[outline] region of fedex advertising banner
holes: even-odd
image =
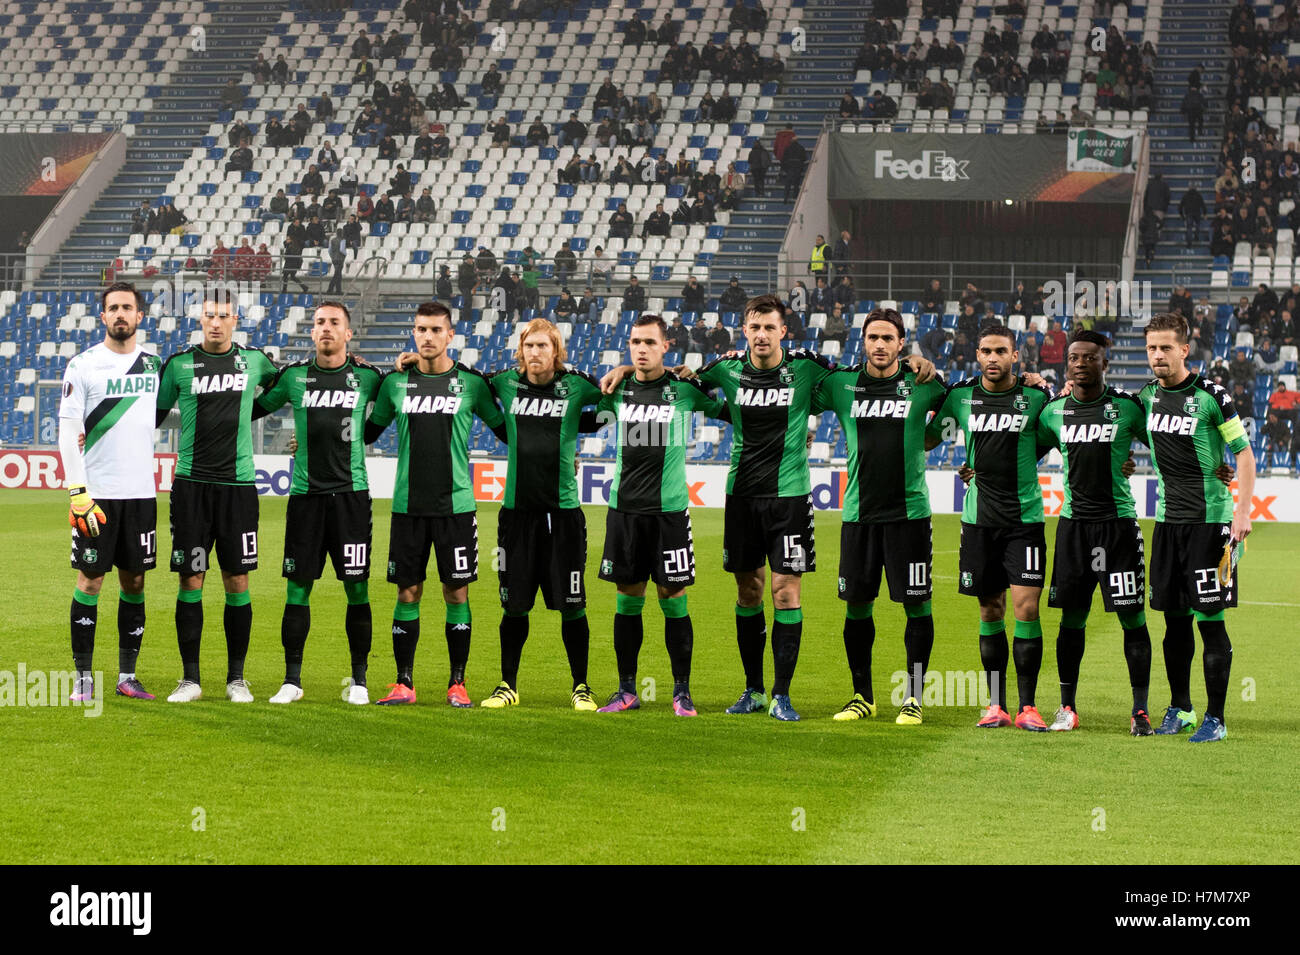
[[[0,450],[0,488],[60,489],[64,487],[61,461],[57,451]],[[1253,496],[1252,521],[1300,522],[1300,481],[1293,477],[1264,477],[1257,480]],[[691,507],[724,507],[727,467],[714,464],[688,464],[686,470]],[[503,459],[471,459],[471,474],[476,501],[499,504],[504,494],[508,463]],[[291,485],[293,461],[290,456],[256,455],[256,486],[261,495],[286,496]],[[811,468],[813,505],[818,510],[841,510],[847,485],[847,472],[839,468],[815,467]],[[952,469],[926,472],[933,513],[960,513],[966,488]],[[577,480],[582,504],[607,505],[614,462],[585,462],[580,462]],[[366,458],[372,497],[392,499],[396,473],[396,458],[375,456]],[[1156,477],[1135,475],[1130,479],[1139,517],[1154,517],[1157,499]],[[1064,499],[1061,472],[1046,472],[1040,475],[1046,515],[1058,515]],[[155,455],[155,478],[158,492],[170,492],[176,464],[176,454]]]

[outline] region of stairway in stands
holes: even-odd
[[[48,267],[36,282],[36,290],[98,287],[101,269],[110,264],[129,235],[131,213],[145,197],[155,201],[205,133],[209,124],[217,120],[220,89],[231,75],[237,77],[253,59],[270,26],[278,21],[283,2],[204,2],[203,7],[213,15],[202,37],[204,49],[191,49],[167,86],[151,87],[147,94],[153,98],[153,110],[131,120],[135,130],[130,134],[124,165],[59,250],[60,263]],[[176,197],[178,207],[184,212],[184,197]]]
[[[826,117],[835,114],[842,93],[853,85],[855,58],[870,7],[868,0],[806,0],[802,21],[806,50],[795,53],[785,45],[780,53],[785,61],[785,79],[767,119],[765,141],[769,151],[775,134],[790,123],[811,157]],[[793,205],[782,201],[782,189],[774,170],[769,172],[765,199],[748,198],[731,218],[721,246],[719,261],[753,262],[754,268],[738,267],[742,285],[753,294],[768,290],[768,265],[777,259]],[[715,274],[715,295],[726,278]]]
[[[1202,242],[1190,250],[1185,248],[1183,223],[1176,208],[1187,188],[1195,183],[1212,211],[1217,149],[1221,143],[1228,67],[1227,20],[1231,5],[1223,0],[1167,0],[1161,22],[1156,75],[1157,99],[1149,125],[1151,173],[1162,172],[1172,194],[1158,251],[1150,268],[1144,268],[1140,257],[1134,279],[1152,282],[1152,310],[1163,311],[1175,284],[1185,284],[1195,299],[1209,292],[1208,218],[1202,225]],[[1141,335],[1131,331],[1121,334],[1114,359],[1120,383],[1134,389],[1149,378]],[[1199,66],[1208,107],[1201,138],[1192,144],[1180,107],[1190,72]]]

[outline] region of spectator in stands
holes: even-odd
[[[1015,288],[1006,304],[1008,315],[1030,315],[1031,299],[1025,287],[1023,280],[1017,280]]]
[[[365,30],[365,26],[360,26],[351,48],[350,58],[362,58],[369,57],[372,51],[371,41]]]
[[[457,276],[457,288],[463,299],[461,318],[462,322],[469,317],[472,296],[478,284],[478,270],[473,256],[467,251],[458,267]]]
[[[313,216],[306,226],[306,239],[304,243],[304,247],[309,248],[320,248],[325,246],[327,238],[323,225],[318,216]]]
[[[539,302],[539,293],[540,271],[535,263],[526,263],[519,274],[518,289],[521,308],[537,309]]]
[[[435,126],[434,130],[435,134],[432,145],[432,150],[431,157],[435,159],[445,159],[450,157],[450,144],[449,139],[444,128],[438,128]]]
[[[1194,144],[1203,127],[1204,116],[1207,104],[1204,96],[1198,86],[1189,86],[1184,95],[1180,107],[1180,111],[1187,121],[1188,127],[1188,139]]]
[[[1064,383],[1065,356],[1067,344],[1067,337],[1062,328],[1062,322],[1058,319],[1054,319],[1044,337],[1040,352],[1041,362],[1045,369],[1044,375],[1048,370],[1054,374],[1054,381],[1059,385]]]
[[[412,221],[420,223],[431,222],[436,214],[436,205],[431,195],[431,188],[426,186],[414,204]]]
[[[319,97],[315,109],[315,117],[317,122],[326,123],[332,120],[335,114],[334,104],[327,91],[323,91]]]
[[[573,146],[580,147],[586,139],[588,132],[588,126],[579,121],[577,112],[571,112],[569,120],[562,125],[557,136],[557,143],[559,147]]]
[[[277,116],[271,116],[267,121],[264,127],[265,143],[269,148],[277,148],[294,145],[292,132],[286,128]]]
[[[146,242],[151,231],[159,231],[155,228],[156,218],[149,199],[143,199],[139,207],[133,211],[131,218],[131,234],[142,234]]]
[[[334,222],[343,216],[343,203],[337,189],[330,189],[328,194],[320,205],[320,216],[322,220]]]
[[[485,246],[479,246],[476,264],[478,272],[478,283],[486,288],[498,271],[498,261],[494,254]]]
[[[1298,345],[1296,328],[1292,312],[1283,310],[1277,318],[1270,323],[1270,336],[1274,343],[1280,346],[1294,346]]]
[[[277,54],[275,62],[272,67],[271,72],[273,80],[283,86],[287,84],[289,77],[289,67],[285,59],[283,54]]]
[[[628,161],[626,156],[620,155],[617,160],[615,167],[610,173],[609,182],[616,185],[621,184],[626,184],[631,185],[636,183],[636,177],[634,168]]]
[[[1029,331],[1023,336],[1023,340],[1019,348],[1021,369],[1022,373],[1037,373],[1041,365],[1040,345],[1036,322],[1030,322]]]
[[[625,289],[622,301],[622,311],[643,311],[646,303],[646,291],[639,283],[638,277],[634,275],[630,279],[629,284]]]
[[[385,134],[379,142],[377,155],[379,159],[389,161],[395,160],[398,155],[398,149],[395,138],[391,135]]]
[[[796,138],[788,144],[784,150],[781,162],[782,178],[784,190],[783,201],[787,203],[796,195],[801,184],[807,157],[807,151]]]
[[[648,217],[643,226],[642,237],[655,236],[670,237],[671,221],[669,215],[664,211],[663,202],[658,202],[654,211]]]
[[[432,158],[433,139],[430,131],[432,127],[425,127],[414,141],[413,154],[413,159],[420,160],[427,160]]]
[[[703,313],[706,309],[707,293],[705,287],[700,285],[695,276],[691,274],[682,290],[682,311],[689,313]]]
[[[229,158],[223,170],[227,172],[233,171],[244,172],[251,171],[253,164],[253,152],[247,139],[241,146],[230,153]]]
[[[415,200],[408,194],[400,195],[396,204],[395,221],[410,223],[414,222],[415,204]]]
[[[404,164],[399,163],[396,167],[395,171],[389,182],[389,190],[392,194],[401,196],[410,194],[412,187],[411,177]]]
[[[684,355],[690,348],[690,333],[683,323],[682,317],[678,314],[673,320],[668,330],[669,351]]]
[[[636,12],[632,11],[633,15],[623,26],[623,45],[639,47],[646,42],[647,30],[645,23],[636,16]]]
[[[852,92],[852,90],[846,90],[842,96],[841,100],[838,106],[838,114],[841,119],[852,119],[858,117],[861,113],[861,106]]]
[[[719,307],[720,311],[742,312],[749,297],[746,291],[739,283],[738,276],[732,275],[729,281],[728,287],[724,290],[719,299]]]
[[[842,230],[830,258],[835,265],[836,274],[843,275],[851,269],[851,261],[853,257],[851,242],[851,233],[847,230]]]
[[[1268,309],[1276,309],[1280,303],[1278,296],[1265,282],[1261,282],[1252,302],[1252,307],[1257,315]]]
[[[228,143],[228,147],[233,149],[243,144],[245,140],[251,141],[253,137],[252,129],[241,119],[236,119],[230,128],[227,135]],[[268,145],[275,145],[269,136],[268,137]]]
[[[1233,359],[1229,364],[1229,374],[1230,380],[1247,385],[1253,386],[1256,372],[1254,363],[1248,355],[1247,348],[1240,347],[1235,350]]]
[[[503,266],[493,283],[491,301],[499,305],[499,316],[507,322],[512,322],[517,304],[517,289],[515,280],[508,267]]]
[[[834,294],[827,284],[825,275],[821,274],[816,277],[816,284],[809,297],[808,308],[811,313],[829,313],[835,303]]]
[[[1174,292],[1170,298],[1167,311],[1182,314],[1186,320],[1191,321],[1194,313],[1194,301],[1184,285],[1179,284],[1175,286]]]
[[[717,201],[715,208],[719,211],[734,211],[739,208],[740,196],[738,192],[730,186],[726,186],[719,195]]]
[[[947,336],[945,330],[940,326],[936,326],[919,339],[922,356],[938,365],[942,360],[943,350],[947,343]]]
[[[845,272],[841,272],[832,291],[836,303],[840,305],[849,316],[853,315],[857,299],[857,293],[851,276]]]
[[[709,350],[709,330],[702,315],[697,315],[690,327],[690,341],[689,352],[704,354]]]
[[[373,65],[366,56],[362,56],[359,61],[355,69],[352,81],[352,85],[361,85],[363,90],[368,89],[375,79],[375,71]]]
[[[733,345],[732,334],[719,317],[714,327],[708,334],[708,341],[710,352],[714,354],[722,354],[730,350]]]
[[[926,288],[920,295],[921,313],[941,313],[945,304],[945,294],[939,279],[931,279]]]
[[[593,248],[593,253],[589,260],[589,280],[593,286],[597,284],[603,279],[608,293],[612,288],[612,281],[613,263],[605,254],[602,246],[598,245]],[[576,259],[574,259],[574,267],[576,270]]]
[[[700,190],[696,192],[696,198],[690,209],[691,223],[696,224],[707,224],[714,223],[716,219],[713,205],[704,191]]]
[[[1161,173],[1157,172],[1149,183],[1144,199],[1144,210],[1154,212],[1162,225],[1171,197],[1170,190]]]
[[[1293,442],[1292,427],[1291,422],[1284,419],[1274,410],[1270,408],[1264,428],[1265,442],[1265,452],[1270,453],[1285,454],[1290,450]]]
[[[252,277],[251,273],[252,261],[255,254],[247,237],[241,239],[240,244],[230,255],[228,262],[228,271],[231,278],[237,281],[250,281]]]
[[[889,119],[898,116],[898,104],[881,89],[876,89],[870,98],[865,102],[862,114],[863,118],[878,119]]]
[[[511,145],[511,129],[505,116],[501,116],[495,124],[491,124],[488,128],[492,136],[490,148],[500,148],[503,152]]]
[[[837,302],[828,316],[822,332],[822,339],[837,341],[842,347],[847,340],[848,328],[845,313],[841,305]]]
[[[577,315],[591,322],[595,322],[599,316],[600,306],[599,301],[591,287],[587,286],[582,297],[577,304]]]
[[[578,159],[577,173],[580,181],[586,183],[594,184],[601,182],[601,166],[593,152],[585,159]],[[575,158],[578,155],[575,150]]]
[[[337,168],[339,164],[338,156],[330,141],[326,140],[320,149],[317,154],[317,166],[323,172],[330,172]]]
[[[786,333],[783,340],[790,341],[795,348],[805,339],[806,333],[802,320],[787,304],[784,308],[784,315],[783,320],[786,326]]]
[[[525,138],[527,146],[532,147],[543,147],[548,144],[550,136],[549,130],[543,121],[541,115],[537,115],[532,123],[528,128]]]
[[[342,164],[340,168],[337,187],[339,194],[355,198],[358,188],[358,177],[355,165],[350,160]]]
[[[228,81],[221,91],[220,98],[222,108],[227,109],[240,107],[244,101],[246,95],[234,78],[226,80]]]
[[[968,303],[962,306],[957,321],[957,329],[966,333],[969,337],[973,337],[977,340],[978,332],[982,322],[982,303],[980,309],[977,309],[974,303]]]
[[[561,247],[554,257],[554,273],[557,283],[563,286],[568,285],[577,268],[577,259],[570,246],[569,240],[563,240]]]
[[[633,218],[628,211],[624,202],[620,202],[617,209],[611,216],[609,220],[610,230],[609,234],[611,239],[627,239],[631,237],[634,224]]]
[[[1152,209],[1147,209],[1141,217],[1138,227],[1139,241],[1141,248],[1145,267],[1149,268],[1151,266],[1160,237],[1160,219]]]
[[[1240,380],[1233,379],[1231,396],[1234,407],[1243,424],[1254,421],[1254,409],[1252,396],[1248,389],[1248,384]],[[1253,375],[1250,383],[1253,384]]]
[[[832,248],[826,243],[824,235],[817,234],[810,256],[810,274],[816,279],[829,276],[829,263],[833,256]]]
[[[959,372],[963,375],[968,375],[974,373],[976,364],[976,349],[974,343],[969,340],[965,333],[958,332],[955,337],[952,349],[949,356],[949,368],[954,374]],[[1024,357],[1022,351],[1022,367]]]
[[[1179,214],[1184,219],[1186,248],[1191,249],[1200,242],[1200,224],[1206,212],[1206,208],[1204,200],[1194,184],[1186,191],[1179,204]]]
[[[362,192],[358,197],[354,208],[355,214],[362,223],[368,223],[374,220],[375,212],[375,204],[368,194]]]
[[[349,215],[348,220],[343,226],[344,237],[347,241],[349,246],[354,252],[354,256],[359,253],[362,238],[361,225],[356,213]]]
[[[324,180],[318,168],[315,164],[310,164],[308,171],[304,175],[300,183],[300,195],[306,195],[319,196],[324,190]]]
[[[271,64],[265,58],[264,54],[259,51],[254,62],[250,68],[254,78],[254,82],[264,84],[269,83],[271,76]]]
[[[1297,410],[1300,406],[1300,391],[1288,389],[1285,381],[1278,380],[1275,391],[1269,398],[1269,406],[1270,412],[1276,414],[1279,419],[1286,421],[1294,427],[1297,422]]]
[[[282,280],[281,293],[287,292],[287,284],[291,281],[298,285],[304,293],[310,292],[308,288],[297,276],[298,271],[302,268],[302,254],[303,246],[292,238],[287,238],[282,251]]]
[[[1210,248],[1211,256],[1232,256],[1235,245],[1231,224],[1220,224],[1217,234],[1213,237]]]
[[[307,103],[300,103],[298,109],[291,118],[290,127],[294,145],[302,145],[313,126],[314,121],[307,109]]]
[[[764,185],[768,169],[771,164],[771,156],[761,142],[756,140],[747,157],[748,164],[753,181],[754,195],[758,197],[764,197]]]

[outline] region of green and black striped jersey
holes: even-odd
[[[286,404],[292,407],[297,445],[290,494],[329,493],[369,490],[365,460],[364,427],[368,407],[378,393],[382,374],[375,366],[350,358],[337,369],[322,369],[311,359],[284,367],[256,401],[266,412],[274,411]]]
[[[692,415],[697,410],[717,419],[723,406],[694,381],[685,381],[668,371],[652,381],[642,382],[630,374],[612,395],[603,396],[597,406],[601,421],[617,421],[617,457],[609,497],[609,507],[631,513],[671,513],[686,510],[690,502],[685,473],[685,451]]]
[[[1157,521],[1176,524],[1224,523],[1232,521],[1234,503],[1230,489],[1217,478],[1215,471],[1224,460],[1224,445],[1235,455],[1249,446],[1244,428],[1227,390],[1206,378],[1192,372],[1177,388],[1168,389],[1153,379],[1137,395],[1146,415],[1146,427],[1158,480]]]
[[[803,349],[784,350],[780,364],[764,371],[753,366],[747,356],[717,359],[699,371],[699,380],[709,388],[719,388],[726,399],[733,430],[733,442],[726,492],[730,495],[753,497],[807,496],[811,490],[806,441],[807,423],[817,385],[833,368],[822,356]]]
[[[952,442],[960,431],[965,435],[968,466],[976,472],[963,501],[962,523],[983,526],[1011,526],[1044,522],[1044,511],[1038,469],[1037,421],[1051,395],[1043,388],[1027,385],[1020,379],[1006,392],[985,391],[978,376],[953,385],[927,430],[932,436]]]
[[[1090,402],[1081,402],[1072,395],[1055,398],[1046,405],[1039,418],[1037,441],[1042,448],[1057,447],[1062,453],[1064,497],[1060,517],[1094,521],[1136,517],[1136,508],[1129,482],[1121,469],[1129,457],[1133,439],[1148,443],[1144,410],[1135,395],[1107,386],[1100,397]]]
[[[475,415],[493,429],[502,424],[503,417],[483,374],[458,362],[446,373],[427,375],[413,369],[388,373],[379,390],[369,422],[381,431],[396,419],[398,428],[398,461],[392,508],[394,513],[428,516],[444,516],[476,510],[470,470],[468,444]]]
[[[255,478],[251,423],[252,406],[257,392],[268,387],[277,373],[275,365],[264,352],[235,344],[223,354],[212,354],[195,345],[171,356],[163,366],[157,408],[161,413],[178,406],[180,418],[177,476],[208,483],[251,484]]]
[[[565,366],[545,385],[532,385],[524,373],[512,368],[490,376],[488,381],[504,412],[508,441],[508,470],[503,502],[504,507],[532,510],[568,509],[580,506],[574,463],[583,408],[598,402],[602,396],[599,385],[590,375]]]
[[[915,373],[902,363],[895,374],[884,378],[872,376],[864,364],[831,371],[818,385],[812,411],[816,414],[829,409],[837,415],[845,434],[848,453],[848,480],[843,503],[843,521],[876,523],[925,518],[931,514],[926,476],[925,430],[930,413],[938,410],[946,397],[946,387],[940,378],[918,385]]]

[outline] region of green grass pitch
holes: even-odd
[[[443,700],[447,666],[440,599],[426,597],[416,672],[418,706],[354,708],[341,701],[340,680],[348,674],[341,585],[330,577],[316,585],[304,673],[305,701],[285,708],[264,702],[282,680],[280,558],[285,499],[262,500],[263,567],[253,578],[254,631],[247,674],[259,702],[245,707],[225,702],[220,585],[208,580],[203,664],[205,700],[184,707],[162,701],[180,673],[173,624],[175,579],[163,568],[148,577],[148,622],[138,673],[160,700],[141,703],[111,696],[116,662],[116,585],[101,598],[96,663],[110,684],[101,717],[89,719],[75,707],[1,708],[0,862],[449,862],[1239,863],[1300,861],[1295,729],[1287,713],[1300,678],[1295,646],[1300,527],[1257,525],[1241,567],[1242,606],[1227,617],[1235,654],[1227,711],[1230,738],[1215,746],[1191,746],[1185,738],[1128,737],[1128,687],[1117,622],[1094,608],[1080,687],[1081,730],[1069,735],[975,730],[976,707],[928,706],[923,727],[894,726],[890,675],[903,668],[901,608],[878,601],[874,688],[882,710],[875,720],[836,724],[828,718],[851,696],[841,637],[842,605],[836,596],[839,514],[817,514],[818,572],[806,578],[804,644],[791,696],[804,722],[782,725],[764,715],[729,717],[721,712],[743,689],[733,624],[734,584],[720,569],[722,513],[700,509],[693,514],[699,581],[689,594],[696,638],[693,686],[699,719],[675,719],[659,609],[648,600],[641,676],[658,680],[658,698],[633,714],[573,713],[557,615],[536,612],[520,675],[521,706],[508,711],[452,710]],[[0,670],[65,670],[71,667],[67,617],[74,576],[67,563],[66,496],[21,490],[0,496],[0,569],[6,593]],[[956,595],[957,517],[935,519],[935,670],[978,669],[976,602]],[[481,580],[470,589],[475,628],[468,684],[476,702],[498,681],[497,601],[490,561],[497,510],[480,509]],[[591,683],[602,700],[616,685],[611,630],[615,588],[596,579],[604,523],[602,508],[589,510],[588,582],[592,628]],[[387,551],[388,501],[375,501],[373,698],[393,676],[388,626],[396,590],[381,579]],[[1059,614],[1043,608],[1046,649],[1038,704],[1048,720],[1057,705],[1054,642]],[[1152,708],[1157,719],[1166,701],[1159,615],[1153,615]],[[159,501],[159,555],[169,554],[166,496]],[[1192,694],[1199,711],[1205,704],[1198,641]]]

